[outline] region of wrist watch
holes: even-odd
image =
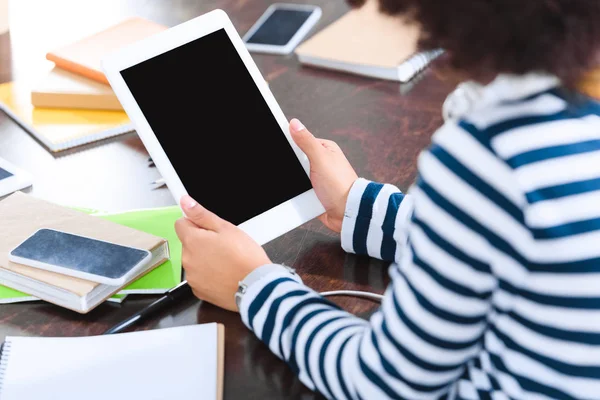
[[[239,311],[241,302],[243,296],[246,292],[248,288],[254,283],[258,281],[268,274],[273,271],[285,271],[288,273],[301,283],[302,281],[298,274],[297,274],[293,268],[284,265],[278,264],[269,264],[258,268],[253,271],[246,276],[243,280],[238,283],[238,288],[235,294],[235,302]]]

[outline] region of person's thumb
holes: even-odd
[[[188,195],[184,195],[180,201],[181,207],[187,219],[189,220],[199,227],[206,230],[217,231],[224,225],[224,220],[223,220],[215,214],[211,212],[203,207],[191,197]]]
[[[323,149],[322,145],[305,127],[299,120],[294,118],[290,122],[289,129],[290,127],[290,133],[294,141],[307,156],[312,164],[317,161],[322,153]]]

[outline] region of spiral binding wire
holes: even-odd
[[[1,395],[7,367],[11,348],[11,342],[4,341],[0,347],[0,395]]]
[[[135,130],[132,124],[126,124],[121,126],[104,130],[100,132],[94,134],[82,136],[80,137],[76,136],[68,138],[61,142],[55,145],[54,151],[61,151],[69,149],[86,144],[92,143],[117,136],[127,133],[133,132]]]
[[[417,52],[410,57],[405,61],[401,63],[398,69],[399,78],[405,83],[409,82],[427,68],[431,62],[440,56],[444,53],[444,49],[438,49],[434,50]]]

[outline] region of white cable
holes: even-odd
[[[333,291],[321,292],[320,295],[325,297],[330,296],[347,296],[363,298],[369,299],[377,302],[381,302],[384,296],[374,293],[364,291],[344,290],[336,290],[338,291]]]

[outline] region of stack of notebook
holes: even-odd
[[[380,12],[377,0],[367,0],[362,7],[351,10],[297,47],[295,51],[300,63],[310,66],[345,72],[368,77],[403,82],[407,82],[412,79],[442,53],[442,50],[426,51],[418,51],[417,44],[420,30],[418,26]]]
[[[149,36],[166,29],[163,25],[138,17],[131,17],[89,36],[83,37],[62,47],[50,50],[45,57],[53,63],[47,74],[38,79],[0,84],[0,107],[42,143],[50,152],[59,152],[133,131],[133,127],[101,70],[101,58],[120,47]]]
[[[36,299],[41,299],[81,313],[87,313],[111,296],[117,295],[114,301],[121,299],[127,294],[150,293],[164,293],[181,282],[181,245],[174,230],[174,222],[182,215],[178,207],[134,211],[118,214],[104,214],[90,215],[85,212],[50,203],[20,192],[16,192],[0,202],[0,284],[5,286],[0,288],[0,302]],[[114,243],[144,249],[151,252],[152,258],[142,273],[121,287],[105,285],[15,263],[8,261],[9,251],[40,228],[50,228]]]

